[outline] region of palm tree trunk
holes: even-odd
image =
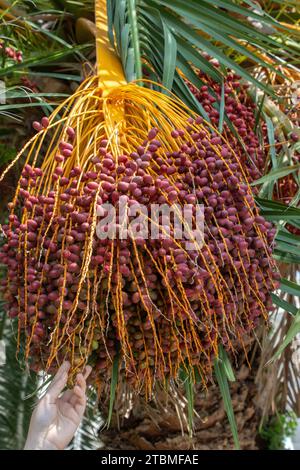
[[[230,428],[217,384],[211,384],[207,392],[199,387],[195,396],[195,425],[193,437],[189,437],[183,410],[186,406],[185,397],[178,395],[174,401],[160,390],[156,400],[146,404],[141,397],[136,400],[126,418],[119,418],[115,412],[110,428],[104,430],[99,434],[105,448],[111,450],[145,450],[149,451],[162,450],[191,450],[234,449]],[[256,405],[257,399],[257,386],[254,382],[259,363],[260,350],[254,346],[253,351],[253,357],[250,369],[245,358],[238,365],[238,371],[236,375],[236,381],[230,385],[233,405],[238,427],[241,449],[255,450],[264,445],[257,434],[262,414]]]

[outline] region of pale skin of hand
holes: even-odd
[[[91,367],[87,366],[84,371],[76,375],[76,382],[73,389],[62,392],[67,383],[70,366],[69,362],[64,362],[59,369],[55,376],[46,393],[39,402],[32,415],[27,439],[24,450],[61,450],[65,449],[73,437],[83,417],[86,406],[86,380],[91,371]]]

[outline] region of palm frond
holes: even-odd
[[[299,54],[291,45],[283,45],[280,40],[279,28],[289,31],[289,27],[284,27],[274,18],[260,9],[258,13],[251,1],[246,6],[231,0],[219,0],[213,3],[207,0],[192,0],[188,2],[182,2],[178,0],[166,0],[162,1],[152,0],[113,0],[108,2],[110,37],[121,58],[128,81],[140,77],[141,65],[152,71],[155,79],[176,92],[180,86],[181,73],[190,75],[192,84],[198,85],[193,79],[193,65],[199,68],[215,79],[222,81],[222,71],[211,65],[206,55],[218,60],[221,65],[234,70],[246,80],[268,93],[272,93],[271,88],[258,80],[228,54],[229,50],[234,51],[246,58],[271,70],[276,71],[276,63],[285,63],[283,56]],[[256,26],[252,24],[254,20],[272,29],[272,34],[262,34]],[[181,92],[186,102],[190,103],[189,93],[181,87]],[[272,61],[263,59],[262,52],[272,58]]]
[[[13,61],[5,59],[5,55],[1,57],[2,64],[1,71],[1,77],[10,77],[15,73],[20,71],[25,74],[33,68],[47,66],[48,68],[55,67],[58,73],[60,68],[65,74],[72,70],[81,68],[73,66],[79,61],[83,62],[88,60],[83,51],[91,50],[91,44],[84,44],[78,45],[74,44],[74,36],[65,25],[65,21],[68,15],[64,9],[60,10],[43,10],[41,14],[37,14],[35,8],[42,2],[28,2],[28,4],[23,6],[28,6],[27,11],[22,11],[18,16],[12,15],[8,18],[1,18],[1,28],[0,39],[6,45],[14,47],[23,52],[23,60],[17,63]],[[72,15],[68,16],[69,24],[72,19]],[[65,60],[64,64],[58,62]]]
[[[29,426],[30,420],[36,397],[37,383],[37,375],[31,372],[30,374],[25,370],[25,366],[19,363],[16,358],[16,347],[15,334],[11,327],[10,322],[4,319],[4,315],[2,305],[0,305],[0,317],[3,323],[5,322],[3,329],[2,336],[6,346],[6,360],[5,364],[0,366],[0,449],[5,450],[21,450],[24,446]]]
[[[233,408],[228,381],[228,363],[227,358],[222,350],[221,351],[220,357],[215,359],[214,370],[219,387],[224,404],[224,406],[230,426],[233,437],[236,450],[240,449],[237,425],[234,414]],[[232,378],[230,367],[230,373],[229,377]]]
[[[266,416],[279,412],[283,412],[288,409],[293,410],[299,418],[300,414],[300,399],[299,369],[292,359],[293,350],[291,342],[286,345],[280,356],[276,355],[275,359],[273,360],[275,352],[282,347],[295,319],[294,315],[299,311],[299,299],[297,299],[290,294],[280,294],[280,302],[276,302],[278,308],[272,317],[272,323],[273,327],[270,333],[264,336],[261,362],[256,379],[259,388],[258,393],[258,404],[262,411],[262,422]],[[295,274],[295,270],[291,274],[291,278]],[[289,314],[284,312],[290,310]]]

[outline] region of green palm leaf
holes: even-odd
[[[194,65],[216,80],[222,81],[222,73],[212,65],[202,53],[206,53],[219,60],[220,64],[236,71],[246,80],[272,95],[271,87],[258,80],[227,54],[229,49],[259,64],[280,74],[276,67],[284,54],[299,54],[292,45],[283,45],[279,38],[278,28],[284,29],[277,20],[262,10],[257,11],[251,2],[244,3],[227,0],[212,2],[205,0],[191,0],[187,2],[176,0],[123,0],[119,2],[113,0],[108,1],[109,31],[111,41],[120,55],[127,79],[132,81],[132,77],[141,78],[141,64],[147,64],[154,74],[157,81],[165,84],[175,92],[180,71],[187,75],[193,84],[197,85],[192,73]],[[258,22],[271,28],[272,34],[261,33],[249,20]],[[181,97],[190,105],[191,99],[187,90],[181,89]],[[128,63],[133,50],[134,56],[134,71]],[[274,63],[265,60],[263,54],[273,58]],[[186,59],[184,66],[185,70],[182,70],[182,56]]]
[[[19,363],[16,358],[16,345],[15,336],[11,328],[10,322],[4,318],[3,306],[0,305],[0,317],[3,329],[1,336],[4,341],[6,346],[6,363],[0,366],[0,449],[5,450],[21,450],[24,446],[29,426],[32,411],[36,401],[36,394],[38,386],[38,378],[36,374],[25,370],[25,366]]]

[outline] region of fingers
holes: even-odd
[[[86,380],[87,378],[90,374],[92,369],[90,366],[86,366],[83,372],[84,373],[81,373],[77,374],[76,379],[76,384],[74,388],[74,392],[75,392],[75,388],[78,389],[80,389],[85,395],[86,387]]]
[[[77,385],[85,391],[86,387],[86,380],[85,382],[84,377],[82,373],[78,373],[80,374],[77,374],[76,379],[76,385]]]
[[[86,366],[83,371],[82,373],[77,373],[75,381],[75,385],[72,390],[66,391],[63,396],[63,400],[68,402],[73,406],[80,404],[80,405],[85,406],[86,400],[86,380],[90,374],[92,370],[91,366]]]
[[[86,404],[87,399],[85,391],[85,382],[83,376],[80,374],[78,374],[77,384],[75,385],[74,390],[73,388],[74,394],[72,400],[72,404],[76,412],[79,416],[83,416],[85,410]]]
[[[46,394],[47,394],[52,402],[56,400],[66,385],[67,383],[68,376],[68,372],[70,368],[70,363],[68,362],[64,362],[60,367],[48,389]]]
[[[76,385],[74,388],[74,396],[75,394],[77,401],[78,399],[81,403],[85,402],[86,398],[85,392],[83,390],[80,386]]]
[[[59,368],[54,378],[53,382],[54,382],[61,377],[60,376],[69,371],[70,367],[70,363],[68,361],[64,361],[60,367]]]
[[[83,395],[85,398],[86,386],[86,382],[83,374],[79,373],[76,377],[76,384],[74,388],[74,392],[80,399]]]
[[[76,386],[75,386],[74,391],[75,393],[75,388],[77,389],[78,387],[85,395],[86,387],[86,380],[90,374],[92,369],[91,366],[86,366],[83,372],[84,373],[81,373],[77,374],[76,379]]]
[[[85,406],[86,400],[86,380],[90,374],[92,370],[91,366],[86,366],[83,372],[76,375],[76,384],[73,389],[73,396],[70,401],[71,404],[75,406],[76,404],[80,404],[84,406]]]
[[[92,367],[88,365],[85,368],[83,375],[85,381],[88,378],[92,370]]]
[[[86,398],[85,389],[86,391],[85,383],[82,376],[81,377],[81,378],[77,376],[76,379],[76,384],[73,388],[71,392],[71,394],[68,400],[70,404],[74,407],[76,407],[76,405],[81,405],[84,409],[85,407],[86,402]],[[82,374],[77,374],[80,375]],[[83,379],[83,384],[82,382]]]

